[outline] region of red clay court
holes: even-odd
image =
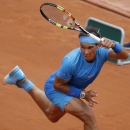
[[[0,47],[0,52],[1,56],[0,69],[1,70],[0,77],[1,81],[6,74],[13,68],[17,65],[19,65],[25,73],[27,77],[31,80],[41,89],[43,89],[43,85],[47,77],[60,66],[61,60],[66,53],[79,46],[78,33],[58,28],[52,25],[45,20],[41,15],[39,11],[39,8],[42,3],[47,2],[44,0],[40,0],[36,1],[32,0],[24,0],[20,1],[16,0],[1,0],[0,3]],[[93,110],[98,124],[99,130],[130,130],[130,71],[130,65],[117,66],[117,65],[109,61],[104,65],[104,66],[101,72],[96,80],[87,88],[88,90],[93,89],[97,91],[99,96],[96,98],[100,104],[94,107]],[[59,122],[55,124],[50,122],[45,116],[29,95],[23,90],[9,85],[3,86],[1,82],[0,91],[0,130],[82,130],[83,126],[82,122],[70,115],[66,114]],[[52,0],[49,2],[53,2],[62,6],[72,13],[82,25],[84,25],[88,17],[94,17],[118,26],[122,27],[125,31],[125,42],[130,41],[130,18],[111,11],[97,6],[82,0],[64,0]],[[115,1],[111,0],[111,3]]]

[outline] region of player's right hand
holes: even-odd
[[[93,97],[97,97],[98,95],[96,91],[92,90],[88,91],[85,92],[86,95],[84,99],[87,101],[88,101],[89,105],[89,106],[93,107],[97,104],[99,104],[99,102],[93,99]]]

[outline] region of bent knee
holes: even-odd
[[[59,119],[52,117],[48,117],[49,120],[53,123],[59,122],[58,121]]]
[[[94,116],[93,112],[83,112],[82,115],[82,117],[86,119],[86,118],[90,119],[94,118]]]
[[[95,119],[93,111],[91,110],[80,109],[79,112],[78,110],[76,114],[72,114],[74,115],[80,119],[85,123],[86,122],[90,122],[94,120]]]
[[[95,118],[94,113],[91,111],[88,112],[84,111],[82,113],[81,111],[79,118],[87,125],[91,125],[95,126],[96,121]]]

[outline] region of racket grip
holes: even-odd
[[[89,37],[93,38],[94,39],[99,43],[100,42],[104,42],[104,39],[102,39],[98,37],[91,33],[89,33]]]

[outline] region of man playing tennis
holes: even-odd
[[[84,130],[98,130],[95,118],[92,109],[90,108],[94,106],[99,103],[93,98],[97,96],[97,92],[93,90],[88,91],[84,89],[89,86],[88,85],[92,83],[98,75],[103,65],[108,59],[108,58],[123,59],[127,59],[128,57],[128,52],[122,48],[120,44],[114,41],[104,38],[104,43],[100,42],[100,43],[82,33],[79,34],[80,48],[75,49],[70,52],[63,58],[62,63],[59,69],[52,74],[47,80],[45,83],[44,88],[44,92],[34,85],[31,81],[27,79],[25,75],[19,67],[20,66],[16,66],[5,78],[4,77],[3,84],[15,84],[17,87],[22,88],[26,91],[27,91],[44,113],[51,122],[57,122],[61,117],[67,113],[73,115],[81,120],[84,124]],[[97,36],[98,37],[100,37],[100,35],[96,28],[89,27],[85,29],[91,33]],[[84,99],[88,102],[85,102],[80,99]]]

